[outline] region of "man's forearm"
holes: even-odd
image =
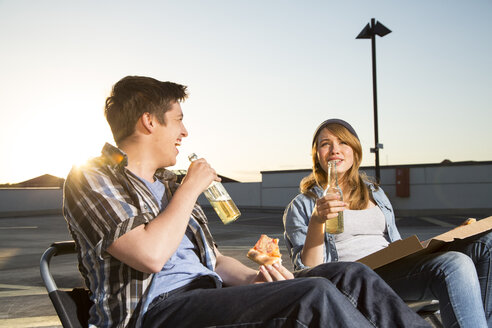
[[[251,284],[257,275],[257,271],[253,270],[232,257],[225,256],[221,254],[217,250],[217,262],[215,271],[221,277],[225,284],[230,286]]]
[[[199,194],[198,194],[188,187],[182,184],[178,189],[164,211],[159,214],[156,218],[147,224],[136,228],[122,236],[117,240],[108,248],[108,252],[112,255],[133,268],[147,273],[158,272],[177,249],[184,235],[192,211]]]

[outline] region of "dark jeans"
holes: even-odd
[[[232,327],[430,327],[427,323],[409,308],[380,277],[367,267],[358,263],[339,262],[325,264],[295,273],[296,279],[275,282],[233,287],[218,288],[214,287],[188,290],[161,297],[149,308],[143,320],[143,327],[209,327],[213,326]]]

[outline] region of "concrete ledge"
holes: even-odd
[[[0,212],[0,218],[9,218],[20,217],[35,216],[56,215],[61,215],[62,213],[62,209],[49,209],[47,210],[42,210],[20,211],[14,211]]]
[[[492,216],[492,208],[475,208],[441,209],[399,209],[395,208],[394,210],[396,216],[422,216],[445,215],[456,215],[474,217],[478,218],[482,218]],[[248,212],[252,213],[256,212],[269,213],[279,213],[283,215],[285,208],[281,207],[271,207],[249,206],[242,206],[238,205],[239,210],[243,212]],[[200,205],[204,208],[208,209],[212,209],[211,205]]]
[[[474,208],[444,209],[394,209],[396,217],[397,216],[403,217],[408,216],[423,216],[446,215],[456,215],[472,217],[479,218],[484,218],[492,215],[492,208],[482,208],[480,209]]]
[[[270,207],[250,206],[243,206],[237,205],[238,209],[242,212],[257,213],[255,212],[270,213],[278,213],[283,214],[285,208],[281,207]],[[203,209],[212,210],[212,206],[208,204],[200,204]]]
[[[417,210],[407,209],[395,209],[395,215],[399,217],[425,216],[446,215],[456,215],[474,217],[478,219],[492,216],[492,208],[474,209],[465,209],[462,208],[458,209],[421,209]],[[29,216],[58,215],[62,215],[62,208],[58,209],[35,210],[21,211],[6,211],[0,212],[0,218],[24,217]],[[239,210],[246,213],[255,213],[259,212],[266,213],[271,213],[283,215],[284,208],[280,207],[270,207],[248,206],[238,206]],[[212,210],[212,205],[200,205],[207,210]]]

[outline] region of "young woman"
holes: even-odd
[[[339,261],[355,261],[382,248],[401,238],[396,226],[394,213],[390,202],[382,189],[359,170],[362,157],[362,148],[356,132],[350,124],[340,119],[329,119],[319,125],[314,134],[312,144],[313,172],[301,181],[300,186],[301,194],[295,197],[287,207],[283,216],[286,243],[295,269],[301,269],[328,262]],[[492,234],[487,232],[455,243],[451,246],[439,252],[394,262],[375,270],[404,300],[411,301],[434,299],[439,299],[442,322],[447,327],[492,327],[492,298],[491,287],[492,263],[491,259],[492,243]],[[323,190],[326,186],[328,161],[337,161],[338,182],[342,190],[343,201],[335,194],[323,195]],[[344,215],[344,233],[334,235],[325,232],[325,222],[336,217],[341,210]]]

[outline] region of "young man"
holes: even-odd
[[[101,156],[80,167],[73,169],[67,177],[64,189],[64,214],[79,251],[79,267],[89,289],[94,303],[90,311],[90,325],[100,327],[207,327],[211,326],[246,327],[425,327],[427,323],[410,310],[380,278],[365,266],[355,263],[328,264],[296,273],[296,277],[281,265],[261,267],[256,271],[219,252],[207,226],[207,219],[197,202],[198,196],[214,181],[220,181],[216,173],[203,158],[192,163],[181,185],[176,184],[174,175],[163,168],[175,165],[179,146],[188,133],[183,124],[183,114],[179,103],[187,97],[186,87],[170,82],[161,82],[151,78],[133,76],[123,78],[113,88],[111,96],[106,100],[105,114],[118,148],[105,144]]]

